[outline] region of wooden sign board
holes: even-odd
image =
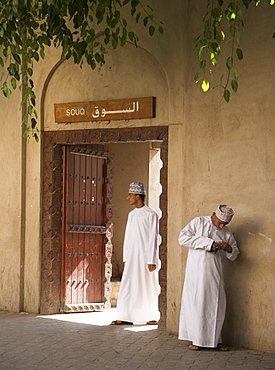
[[[145,97],[143,98],[125,99],[89,102],[82,102],[58,104],[54,104],[55,118],[55,122],[60,123],[95,121],[124,120],[134,119],[151,118],[155,117],[155,97]]]

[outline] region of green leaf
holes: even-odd
[[[149,28],[149,32],[150,36],[153,36],[155,32],[155,28],[152,24]]]
[[[219,54],[220,52],[220,47],[217,43],[213,42],[212,44],[211,42],[211,48],[215,53]]]
[[[239,75],[239,73],[235,68],[234,73],[234,77],[237,82]]]
[[[210,58],[212,65],[216,66],[217,65],[217,61],[214,53],[211,53]]]
[[[140,1],[138,0],[131,0],[131,6],[133,7],[137,7],[139,5]]]
[[[237,17],[238,25],[243,25],[243,16],[242,11],[240,8],[237,13]]]
[[[27,72],[29,75],[30,76],[34,75],[33,74],[33,69],[29,67],[28,69],[27,67]]]
[[[243,53],[241,49],[239,48],[237,48],[236,51],[237,56],[239,60],[242,60],[243,58]]]
[[[137,12],[136,19],[136,23],[138,23],[141,16],[141,15],[140,11],[138,14]]]
[[[28,123],[28,119],[29,117],[27,113],[26,113],[23,118],[23,123],[26,124]]]
[[[221,13],[219,9],[217,8],[213,8],[211,14],[214,19],[216,19],[220,17]]]
[[[196,83],[197,83],[199,79],[200,72],[197,72],[194,77],[195,84]]]
[[[203,69],[206,67],[206,60],[201,60],[200,63],[200,68]]]
[[[225,89],[224,92],[224,100],[227,102],[231,101],[230,100],[230,91],[227,89]]]
[[[13,57],[16,62],[16,63],[21,64],[21,59],[19,55],[17,54],[13,54]]]
[[[207,80],[203,80],[201,84],[201,89],[202,87],[203,92],[207,92],[209,89],[210,85],[208,81]]]
[[[11,79],[11,85],[14,90],[15,90],[17,86],[17,82],[15,78],[13,76]]]
[[[35,51],[33,51],[32,54],[33,58],[37,61],[39,61],[39,56],[37,52]]]
[[[212,36],[211,32],[209,31],[205,31],[204,34],[205,41],[208,42],[211,40]]]
[[[7,67],[9,68],[7,68],[10,75],[13,76],[14,76],[17,71],[16,65],[13,63],[12,63]]]
[[[161,34],[165,33],[164,32],[164,28],[161,26],[160,25],[158,29]]]
[[[118,40],[115,38],[113,38],[112,41],[112,46],[115,50],[117,48],[118,44]]]
[[[242,36],[241,31],[239,28],[236,28],[236,30],[235,35],[238,41],[238,45],[239,44]]]
[[[227,68],[230,70],[232,68],[233,64],[233,58],[232,57],[228,57],[226,63]]]
[[[44,49],[41,48],[40,51],[40,55],[42,59],[45,59],[45,54]]]
[[[111,28],[115,28],[118,23],[118,19],[116,18],[114,18],[111,22]]]
[[[24,85],[28,85],[28,76],[26,75],[23,76],[23,81],[22,81]]]
[[[135,36],[134,32],[128,32],[128,38],[131,40],[129,41],[134,41]]]
[[[201,59],[202,53],[203,55],[204,47],[203,45],[202,48],[201,46],[198,52],[198,59]]]
[[[238,82],[236,80],[232,80],[231,83],[232,90],[235,92],[237,92],[238,88]]]
[[[31,115],[33,110],[33,106],[31,105],[29,105],[27,111],[29,115]]]
[[[7,83],[8,82],[4,82],[2,86],[2,91],[5,97],[9,99],[10,99],[11,94],[11,90],[8,88]]]
[[[98,53],[96,53],[95,56],[96,61],[99,63],[103,62],[102,61],[102,56]]]

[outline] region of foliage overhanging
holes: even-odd
[[[231,92],[237,92],[238,88],[238,83],[239,73],[235,66],[235,60],[243,60],[243,52],[241,48],[241,42],[244,25],[243,14],[243,10],[248,9],[252,2],[257,6],[260,4],[261,0],[235,0],[231,1],[215,0],[207,0],[207,10],[203,18],[204,26],[203,33],[196,38],[194,45],[197,55],[200,71],[195,74],[194,79],[196,83],[200,82],[201,87],[204,92],[209,91],[213,78],[213,69],[217,65],[219,57],[227,46],[229,49],[229,54],[225,61],[226,68],[226,72],[220,76],[220,83],[212,88],[221,87],[223,90],[223,97],[226,102],[230,101]],[[275,0],[267,0],[270,5],[274,5]],[[272,37],[275,38],[275,32]]]
[[[129,28],[127,19],[123,15],[129,13],[128,19],[133,17],[137,23],[141,23],[148,28],[149,35],[153,36],[156,30],[163,34],[162,23],[154,21],[153,9],[139,0],[5,0],[1,0],[0,7],[0,66],[4,69],[1,78],[1,89],[5,97],[10,99],[13,90],[20,88],[23,92],[22,104],[26,105],[26,112],[23,118],[23,124],[26,125],[25,135],[28,140],[32,136],[39,141],[37,123],[38,115],[36,109],[36,98],[32,76],[34,63],[45,58],[46,48],[52,46],[61,48],[61,57],[66,59],[73,58],[74,63],[81,65],[86,61],[93,69],[104,64],[108,45],[115,49],[120,45],[123,46],[127,40],[137,44],[138,40],[138,35]],[[97,38],[99,29],[104,38]]]

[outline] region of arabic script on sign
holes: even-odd
[[[131,109],[131,107],[119,110],[106,110],[105,108],[99,109],[98,106],[95,106],[92,116],[93,118],[104,117],[108,114],[121,114],[132,113],[139,110],[139,105],[138,100],[137,102],[133,102],[132,107]]]

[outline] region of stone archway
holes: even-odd
[[[160,175],[160,182],[162,186],[162,193],[160,197],[160,207],[162,211],[162,217],[160,221],[160,233],[162,238],[162,242],[160,246],[160,256],[162,263],[162,267],[160,271],[160,277],[161,293],[159,301],[159,305],[161,314],[160,328],[165,330],[166,326],[167,294],[167,186],[168,164],[168,126],[153,126],[149,127],[143,127],[112,129],[100,129],[53,131],[48,131],[44,132],[43,145],[43,168],[42,235],[42,267],[41,290],[41,298],[40,313],[45,314],[60,313],[61,269],[62,254],[61,256],[62,232],[62,145],[97,144],[147,142],[161,142],[161,158],[163,165]],[[111,172],[112,165],[109,166]]]

